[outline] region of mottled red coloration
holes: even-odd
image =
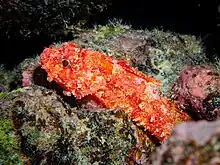
[[[125,61],[119,61],[100,52],[80,48],[75,44],[71,42],[68,42],[57,48],[46,48],[41,55],[41,60],[42,68],[45,69],[48,74],[48,80],[50,81],[54,80],[64,89],[64,93],[68,95],[73,94],[78,100],[89,95],[98,101],[107,108],[118,109],[122,109],[128,113],[131,119],[139,125],[143,126],[145,129],[162,141],[166,139],[171,133],[175,124],[181,121],[188,120],[189,116],[179,110],[178,106],[172,102],[165,99],[160,96],[160,82],[144,74],[136,69],[131,67]]]

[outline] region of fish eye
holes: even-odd
[[[69,61],[67,60],[63,60],[62,63],[63,67],[65,67],[69,66]]]

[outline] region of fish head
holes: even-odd
[[[82,48],[78,47],[75,43],[71,42],[67,42],[58,47],[45,48],[40,57],[40,61],[43,69],[47,72],[48,76],[48,81],[52,81],[53,80],[63,87],[66,91],[70,91],[71,92],[76,84],[77,75],[81,72],[83,64],[83,60],[84,52]]]

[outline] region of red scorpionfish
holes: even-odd
[[[169,137],[172,132],[174,125],[179,122],[189,120],[189,116],[181,111],[175,103],[160,96],[160,82],[146,75],[134,68],[130,66],[124,61],[117,60],[101,52],[97,52],[79,47],[74,42],[66,42],[59,47],[47,48],[43,51],[40,58],[43,70],[44,68],[48,74],[48,82],[53,80],[63,88],[65,94],[69,96],[73,94],[78,100],[86,96],[91,96],[105,107],[113,109],[123,109],[137,125],[141,125],[149,132],[161,141],[163,141]]]

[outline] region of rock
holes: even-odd
[[[220,75],[213,67],[205,65],[203,66],[190,66],[187,68],[182,72],[181,72],[176,84],[173,89],[176,98],[186,111],[192,115],[195,119],[202,119],[213,120],[220,116]]]
[[[150,159],[149,164],[156,165],[168,164],[171,165],[177,165],[175,164],[181,165],[185,164],[190,165],[208,165],[206,164],[214,165],[218,165],[220,162],[220,120],[210,122],[203,120],[203,121],[183,123],[175,127],[173,134],[168,141],[163,144],[151,155]]]

